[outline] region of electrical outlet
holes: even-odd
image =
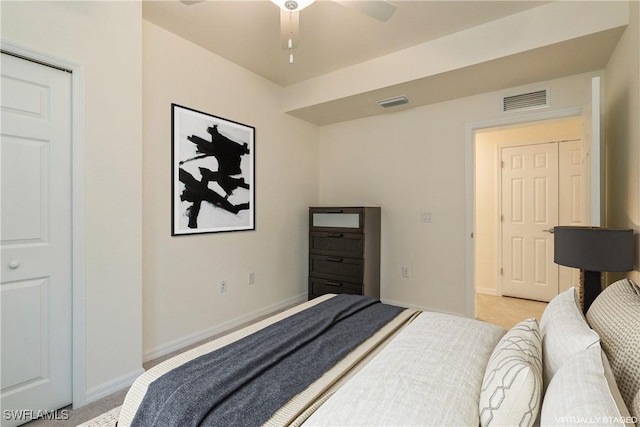
[[[248,277],[248,284],[250,285],[255,284],[255,273],[253,272],[249,272]]]
[[[424,222],[428,222],[428,223],[432,222],[432,212],[430,211],[422,211],[421,214],[421,221]]]
[[[225,293],[227,290],[227,284],[226,280],[221,280],[219,283],[219,292],[221,293]]]
[[[402,277],[406,278],[410,277],[410,268],[407,266],[402,266],[401,273],[402,273]]]

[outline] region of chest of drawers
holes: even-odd
[[[380,207],[310,207],[309,212],[309,299],[328,293],[344,293],[364,295],[379,298],[380,294]]]

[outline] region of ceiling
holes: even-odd
[[[187,6],[178,0],[150,1],[144,0],[143,15],[145,19],[282,86],[286,86],[422,43],[546,3],[539,1],[395,1],[397,12],[385,23],[329,0],[319,0],[299,13],[299,48],[294,50],[295,62],[289,65],[287,49],[282,48],[280,34],[280,8],[268,0],[249,1],[237,0],[209,0]]]
[[[503,1],[421,1],[393,0],[398,9],[388,22],[381,22],[330,0],[319,0],[300,12],[299,47],[294,50],[295,63],[288,63],[289,52],[282,47],[280,35],[280,9],[269,0],[208,0],[188,6],[177,0],[143,1],[143,18],[285,88],[341,70],[515,14],[545,5],[552,2],[519,0]],[[396,108],[408,108],[463,96],[599,69],[606,63],[623,30],[587,36],[561,44],[556,44],[524,54],[513,55],[425,79],[418,79],[352,96],[312,104],[287,112],[314,123],[321,125],[384,113],[373,101],[389,96],[405,94],[412,100],[410,105]],[[491,77],[475,85],[468,77],[479,73]]]

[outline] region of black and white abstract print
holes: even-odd
[[[172,234],[174,235],[255,229],[254,178],[255,156],[255,128],[174,104],[172,104],[172,117],[173,217]]]

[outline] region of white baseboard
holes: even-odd
[[[144,368],[140,367],[134,371],[94,387],[87,390],[85,398],[85,405],[103,398],[111,394],[122,390],[132,385],[136,378],[144,372]]]
[[[500,296],[500,294],[497,289],[493,288],[486,288],[478,287],[474,290],[476,290],[476,293],[485,294],[487,295]]]
[[[232,329],[255,320],[259,318],[286,308],[303,302],[307,300],[307,292],[272,305],[225,322],[221,324],[211,327],[159,346],[143,353],[143,361],[147,362],[184,348],[217,335],[228,331]]]

